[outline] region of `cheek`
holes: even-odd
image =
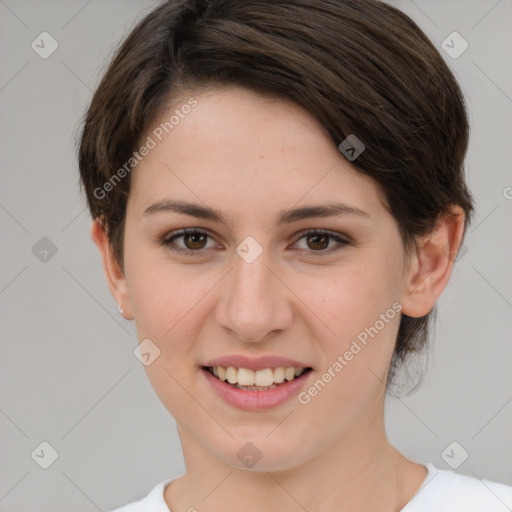
[[[181,336],[184,327],[190,326],[190,319],[198,314],[197,306],[214,283],[209,284],[208,275],[204,274],[198,277],[197,270],[193,266],[179,265],[153,258],[148,254],[133,252],[127,260],[127,269],[129,294],[138,332],[142,335],[162,342],[173,337],[178,330]]]
[[[348,418],[352,417],[374,400],[376,404],[380,396],[385,391],[387,375],[394,348],[400,320],[400,304],[393,300],[393,293],[388,288],[385,280],[378,280],[368,272],[355,277],[340,277],[330,282],[329,289],[318,290],[313,286],[309,287],[310,296],[318,307],[316,312],[335,334],[321,325],[314,334],[322,355],[322,367],[318,369],[317,379],[313,387],[306,390],[307,396],[303,399],[315,401],[315,411],[337,411],[341,414],[346,414]]]
[[[299,297],[304,297],[305,304],[324,327],[323,331],[325,339],[331,339],[334,344],[345,343],[354,338],[365,329],[373,325],[384,314],[391,308],[395,300],[395,290],[390,286],[389,271],[376,265],[355,264],[351,266],[333,267],[321,275],[300,276],[296,281],[294,289]]]
[[[189,414],[197,413],[189,394],[184,390],[192,389],[194,383],[197,345],[201,323],[198,319],[203,313],[205,301],[201,301],[210,288],[204,279],[193,278],[191,270],[180,271],[176,265],[172,267],[167,263],[142,263],[143,257],[133,253],[127,267],[127,275],[130,275],[129,290],[137,334],[139,342],[148,338],[157,347],[159,354],[150,365],[144,367],[151,385],[163,404],[172,415],[178,418],[187,418]]]
[[[372,392],[377,387],[385,383],[390,362],[393,352],[401,315],[395,292],[389,276],[389,270],[375,264],[369,265],[362,264],[358,267],[334,269],[331,276],[320,279],[302,279],[301,289],[298,295],[307,297],[307,305],[314,312],[315,337],[322,354],[322,368],[320,373],[326,372],[325,379],[333,395],[332,399],[343,404],[357,403],[361,396]]]
[[[197,335],[192,332],[187,332],[187,328],[194,328],[194,322],[189,322],[196,312],[193,306],[196,301],[190,287],[190,282],[177,272],[172,273],[165,266],[154,261],[147,261],[148,257],[133,250],[126,260],[126,270],[128,289],[135,322],[138,342],[149,339],[150,343],[146,342],[156,356],[150,364],[144,366],[147,376],[160,399],[169,407],[173,405],[167,402],[171,396],[179,397],[181,388],[174,378],[184,385],[189,372],[184,372],[184,361],[189,361],[192,366],[195,362],[191,355]]]

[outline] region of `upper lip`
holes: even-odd
[[[252,358],[241,354],[236,354],[234,355],[227,355],[212,359],[206,362],[203,366],[212,367],[220,366],[227,367],[232,366],[232,367],[252,369],[254,371],[269,368],[283,367],[308,368],[311,366],[289,358],[269,355],[256,358]]]

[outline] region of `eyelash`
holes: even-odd
[[[191,250],[174,246],[170,243],[175,239],[191,234],[202,234],[206,235],[210,238],[213,238],[207,232],[194,228],[186,228],[166,235],[161,241],[162,245],[180,254],[196,256],[205,251],[205,249]],[[305,250],[312,256],[322,256],[331,254],[338,251],[344,246],[352,244],[347,240],[342,238],[330,232],[319,229],[312,229],[302,234],[296,243],[306,237],[313,235],[326,235],[340,244],[336,248],[313,250]]]

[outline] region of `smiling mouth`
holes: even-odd
[[[217,366],[212,367],[204,366],[202,368],[207,371],[216,378],[235,388],[250,391],[265,391],[273,389],[292,381],[311,371],[311,367],[302,368],[288,367],[267,368],[255,371],[245,368]]]

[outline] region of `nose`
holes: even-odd
[[[216,323],[231,333],[232,337],[244,342],[257,342],[267,340],[271,334],[287,329],[291,324],[293,316],[292,302],[290,298],[292,294],[271,266],[269,251],[264,250],[256,260],[250,264],[236,253],[233,259],[233,268],[228,274],[221,289],[221,297],[216,309]]]

